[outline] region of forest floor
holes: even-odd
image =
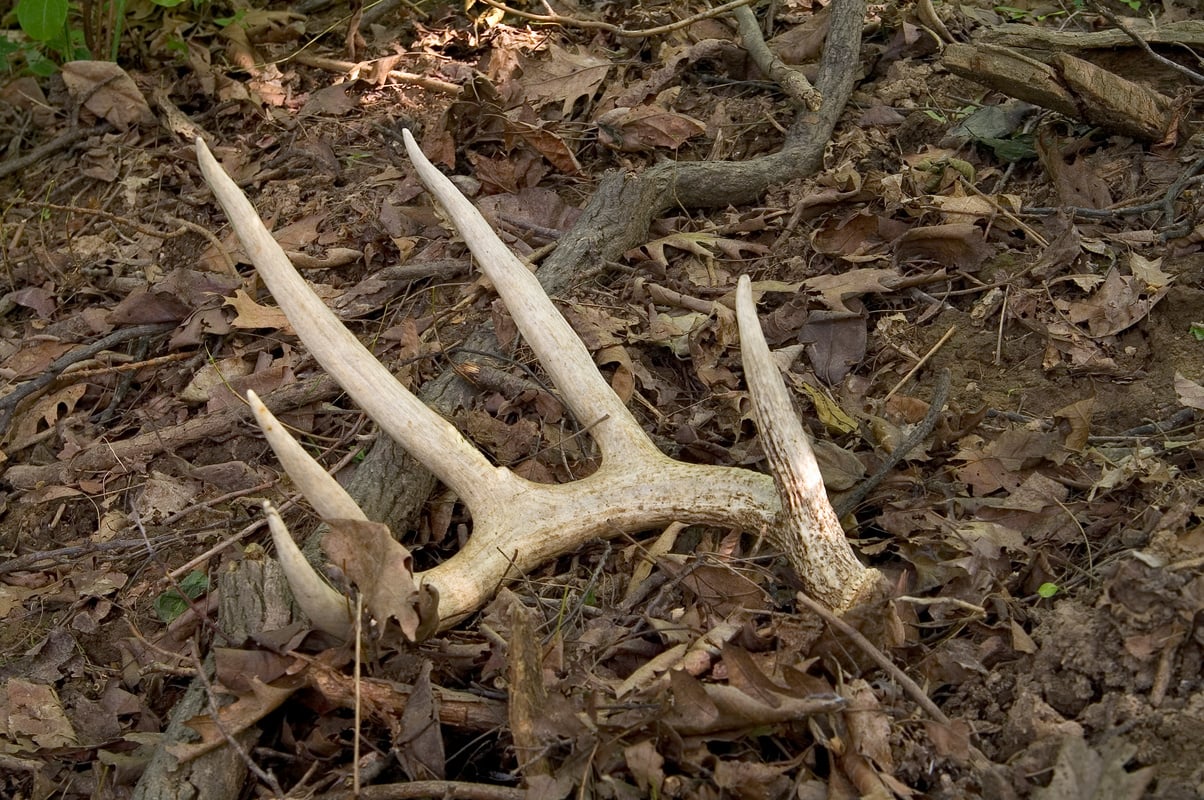
[[[738,275],[752,275],[762,320],[837,500],[874,472],[924,418],[945,370],[951,387],[933,429],[844,520],[856,553],[886,574],[895,594],[866,646],[815,619],[796,599],[800,587],[780,556],[747,532],[673,526],[590,544],[515,581],[477,616],[415,645],[389,634],[364,645],[360,750],[355,751],[353,652],[297,625],[238,639],[220,628],[218,582],[271,554],[260,503],[269,498],[298,535],[317,527],[243,405],[253,388],[342,482],[352,483],[376,429],[323,375],[256,276],[199,174],[191,137],[202,134],[319,294],[405,385],[416,391],[446,370],[485,375],[451,421],[496,462],[539,482],[571,481],[594,467],[588,437],[563,409],[459,239],[429,203],[399,143],[406,127],[518,252],[538,263],[576,223],[603,175],[666,163],[751,159],[777,150],[799,111],[745,60],[732,24],[720,17],[651,36],[532,22],[469,3],[393,13],[360,27],[358,74],[348,74],[345,6],[308,12],[247,8],[229,25],[179,7],[130,18],[121,72],[77,62],[47,78],[10,79],[0,109],[3,281],[0,322],[3,440],[0,515],[0,794],[9,797],[130,797],[187,685],[214,654],[213,696],[244,743],[242,795],[338,796],[353,779],[394,786],[386,796],[843,798],[878,797],[1190,798],[1204,796],[1204,451],[1204,269],[1198,102],[1177,74],[1132,45],[1075,54],[1173,100],[1171,132],[1153,142],[1027,105],[950,72],[923,4],[867,11],[857,85],[815,173],[775,184],[749,205],[669,210],[615,262],[588,264],[559,304],[614,387],[662,450],[685,461],[765,470],[727,307]],[[999,11],[977,5],[936,8],[952,39],[971,43],[1004,25],[1094,32],[1110,21],[1031,4]],[[400,535],[424,569],[449,556],[472,527],[457,497],[439,489]],[[798,0],[778,3],[770,47],[812,77],[828,11]],[[696,3],[613,3],[599,13],[631,33],[701,9]],[[518,643],[537,642],[536,722],[517,733]],[[459,352],[468,333],[492,322],[506,358]],[[7,165],[66,134],[64,142],[16,170]],[[1165,24],[1186,16],[1171,5],[1146,8]]]

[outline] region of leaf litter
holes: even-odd
[[[914,107],[935,103],[952,117],[969,84],[940,74],[909,18],[860,87],[871,113],[838,128],[824,169],[811,178],[773,187],[743,228],[721,211],[663,221],[618,264],[596,264],[564,308],[610,380],[666,450],[693,460],[758,467],[764,459],[750,422],[728,305],[735,274],[752,272],[770,342],[818,442],[826,482],[838,498],[881,465],[924,415],[936,371],[950,369],[955,389],[932,438],[910,453],[847,520],[859,552],[891,575],[898,589],[873,641],[937,703],[946,719],[926,717],[893,674],[795,604],[793,579],[753,535],[678,527],[588,548],[510,586],[476,620],[428,637],[417,588],[399,579],[453,551],[472,526],[453,496],[438,495],[399,546],[385,528],[326,536],[332,562],[358,587],[376,623],[357,684],[351,654],[282,615],[254,634],[215,642],[208,617],[226,588],[195,598],[170,622],[153,611],[196,567],[215,576],[260,563],[253,531],[260,496],[289,497],[246,420],[206,427],[244,388],[297,387],[315,371],[272,301],[242,264],[237,245],[223,235],[180,145],[158,134],[137,73],[79,61],[62,74],[89,124],[102,118],[124,133],[87,137],[84,194],[119,217],[104,220],[46,177],[72,170],[65,154],[6,178],[9,271],[0,359],[11,388],[35,379],[85,344],[126,324],[175,323],[175,334],[82,359],[7,411],[0,579],[0,786],[13,795],[55,785],[60,796],[126,796],[202,650],[213,648],[221,710],[192,720],[199,740],[174,748],[186,760],[260,725],[259,758],[291,787],[320,793],[347,785],[356,698],[379,780],[454,780],[525,787],[533,796],[996,797],[999,779],[1022,798],[1187,797],[1199,789],[1204,526],[1200,509],[1198,420],[1204,359],[1190,331],[1199,320],[1198,235],[1160,242],[1153,217],[1033,216],[1022,209],[1052,203],[1103,210],[1141,186],[1156,196],[1175,178],[1161,162],[1198,156],[1186,143],[1172,157],[1048,124],[1013,167],[998,159],[1005,129],[980,148],[935,145],[954,123]],[[221,152],[314,283],[407,383],[418,387],[446,369],[470,329],[496,314],[486,286],[437,266],[465,259],[391,151],[387,130],[418,122],[426,151],[458,175],[519,252],[533,255],[565,234],[607,168],[641,170],[661,159],[745,158],[775,144],[781,99],[740,88],[752,77],[734,43],[663,33],[656,59],[618,58],[613,36],[471,24],[463,15],[365,30],[370,48],[406,35],[414,65],[466,87],[454,104],[368,80],[333,84],[320,70],[270,58],[325,18],[251,10],[246,21],[187,44],[186,77],[169,94],[229,145]],[[566,417],[517,338],[503,360],[457,361],[483,387],[478,404],[449,412],[494,459],[536,479],[569,480],[591,469],[589,439]],[[282,417],[347,482],[367,442],[358,413],[326,388],[293,400]],[[826,15],[788,2],[780,25],[793,63],[813,59]],[[24,112],[41,138],[60,132],[36,83],[0,120],[10,131]],[[155,202],[218,236],[174,239]],[[85,458],[149,433],[136,454],[84,469]],[[178,62],[165,37],[151,40],[146,74]],[[425,278],[382,278],[398,259],[432,268]],[[318,783],[295,765],[324,758]],[[702,64],[731,85],[703,82]],[[949,10],[973,27],[983,14]]]

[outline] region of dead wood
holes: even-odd
[[[994,45],[952,44],[944,50],[943,64],[952,72],[1010,96],[1118,133],[1146,141],[1161,141],[1173,121],[1173,104],[1171,99],[1147,87],[1125,79],[1091,63],[1064,53],[1051,54],[1048,64],[1011,49]]]
[[[46,465],[13,465],[4,474],[5,479],[19,489],[31,490],[43,486],[61,485],[73,482],[82,474],[98,474],[116,470],[125,471],[128,464],[142,464],[154,457],[194,443],[214,439],[222,439],[250,416],[244,405],[228,407],[217,412],[197,416],[170,428],[150,431],[128,439],[113,442],[101,441],[86,449],[69,461]],[[280,388],[263,397],[264,402],[275,411],[287,411],[308,403],[333,397],[339,390],[337,384],[326,375],[322,375]]]
[[[25,155],[8,159],[0,163],[0,179],[29,168],[53,155],[59,151],[73,146],[82,140],[96,134],[100,134],[110,129],[106,122],[90,128],[73,127],[49,142],[34,149]]]
[[[210,680],[194,679],[182,698],[173,708],[170,721],[135,789],[133,800],[225,800],[240,794],[248,769],[240,754],[232,747],[219,747],[182,764],[169,750],[174,746],[196,739],[196,732],[186,723],[196,716],[207,714],[209,709],[209,683],[213,680],[214,659],[211,654],[202,664]],[[238,564],[236,570],[223,573],[220,583],[219,627],[229,641],[240,642],[257,633],[284,627],[291,618],[291,596],[278,564],[272,560],[259,561],[245,560]],[[244,747],[258,739],[259,729],[252,727],[235,735]]]
[[[547,692],[545,686],[541,650],[536,637],[534,614],[515,597],[507,592],[505,598],[510,604],[509,614],[510,630],[507,655],[509,683],[509,724],[520,772],[528,789],[552,779],[553,769],[547,757],[548,745],[540,736],[539,724],[547,715]]]
[[[137,338],[165,332],[175,326],[169,324],[157,323],[126,328],[118,330],[86,346],[72,350],[50,364],[41,375],[22,384],[0,401],[0,437],[6,433],[12,417],[18,406],[32,396],[38,395],[55,381],[68,367],[86,360],[118,344]]]
[[[1056,54],[1129,47],[1132,43],[1128,35],[1121,30],[1081,31],[1056,30],[1025,24],[1005,24],[983,31],[980,42],[1020,50],[1026,55],[1039,60],[1047,60]],[[1151,44],[1176,45],[1195,47],[1204,44],[1204,20],[1190,20],[1152,25],[1145,19],[1126,19],[1127,26]]]
[[[737,21],[742,43],[759,70],[780,86],[794,102],[813,111],[819,110],[823,101],[822,95],[814,88],[800,70],[786,64],[770,50],[762,35],[760,26],[752,10],[747,5],[736,9],[733,13]]]

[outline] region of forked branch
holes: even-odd
[[[761,333],[748,277],[739,279],[737,313],[746,375],[758,425],[773,477],[737,468],[695,465],[674,461],[659,451],[597,370],[587,350],[526,267],[504,245],[473,206],[425,157],[407,130],[404,141],[420,178],[444,210],[501,296],[521,333],[557,386],[566,405],[596,440],[603,459],[600,468],[587,478],[560,485],[536,484],[492,464],[449,423],[420,402],[369,353],[309,288],[267,230],[250,203],[198,139],[197,152],[202,171],[261,276],[311,353],[373,420],[460,496],[473,514],[473,533],[465,547],[448,561],[414,578],[439,593],[438,626],[445,629],[481,607],[505,579],[520,575],[595,538],[642,530],[676,521],[732,527],[763,535],[784,551],[810,594],[839,613],[867,598],[880,579],[878,571],[865,568],[855,556],[828,501],[813,453]],[[355,502],[283,429],[252,393],[252,411],[290,477],[324,519],[365,518]],[[344,636],[350,625],[345,599],[323,582],[297,549],[278,515],[269,510],[272,534],[299,603],[317,627]]]

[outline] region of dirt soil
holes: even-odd
[[[542,483],[574,481],[597,466],[586,426],[570,417],[458,237],[429,202],[400,144],[406,127],[517,251],[538,265],[574,227],[605,175],[667,163],[750,159],[777,151],[798,110],[745,59],[733,26],[718,18],[650,36],[532,23],[480,4],[389,13],[361,26],[360,69],[349,74],[344,6],[296,14],[271,6],[225,28],[200,11],[131,17],[121,75],[73,67],[42,79],[11,77],[1,107],[3,466],[0,514],[0,796],[129,798],[158,751],[174,707],[201,672],[225,727],[208,726],[183,761],[239,738],[230,796],[341,796],[353,779],[392,787],[378,796],[843,798],[848,797],[1194,798],[1204,796],[1204,452],[1204,260],[1197,179],[1201,149],[1198,95],[1172,89],[1179,126],[1159,142],[1143,142],[1034,107],[991,136],[966,134],[969,115],[1015,101],[948,71],[918,10],[875,6],[866,17],[861,78],[815,174],[773,184],[750,205],[670,209],[619,259],[586,264],[559,304],[611,383],[661,450],[684,461],[766,470],[728,310],[737,276],[752,275],[767,337],[812,437],[834,502],[866,480],[927,416],[943,371],[951,387],[931,430],[843,520],[857,555],[887,576],[890,600],[848,615],[863,641],[808,611],[786,561],[752,532],[674,526],[591,543],[510,583],[481,613],[414,645],[393,628],[363,645],[358,750],[353,650],[315,631],[260,583],[274,574],[260,504],[270,499],[302,540],[319,525],[259,433],[242,398],[255,389],[325,467],[350,486],[378,443],[374,427],[314,362],[259,280],[200,175],[191,139],[202,134],[317,292],[402,383],[418,393],[450,369],[473,383],[468,402],[441,411],[496,463]],[[445,560],[473,530],[456,496],[438,486],[415,517],[392,525],[421,569]],[[800,2],[778,2],[771,45],[812,75],[825,12]],[[703,7],[620,3],[574,14],[646,29]],[[1166,90],[1166,75],[1135,48],[1119,47],[1099,62],[1138,83]],[[996,10],[940,7],[951,36],[964,43],[1005,22]],[[500,358],[463,344],[486,324],[498,332]],[[1027,5],[1013,10],[1028,27],[1065,23]],[[249,586],[269,610],[240,628]],[[1147,10],[1169,23],[1185,12],[1157,4]]]

